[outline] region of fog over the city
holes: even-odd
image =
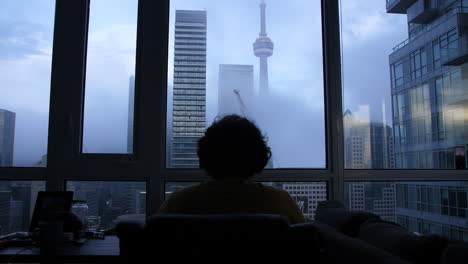
[[[267,135],[274,154],[274,167],[315,167],[320,168],[325,166],[325,134],[321,35],[320,0],[267,0],[267,33],[275,44],[273,55],[269,60],[270,96],[248,107],[253,117]],[[49,103],[54,1],[50,0],[34,1],[3,0],[0,15],[0,108],[16,112],[16,128],[14,162],[15,166],[31,166],[46,153]],[[134,74],[135,60],[136,24],[137,9],[135,0],[92,0],[91,11],[87,70],[84,139],[85,152],[108,153],[126,153],[127,133],[129,78]],[[386,123],[391,121],[390,94],[390,81],[388,59],[393,47],[406,38],[406,16],[386,14],[385,1],[343,0],[342,12],[343,38],[344,88],[345,108],[376,121],[383,121],[382,104],[386,106]],[[207,126],[217,117],[218,82],[219,64],[241,64],[254,66],[255,89],[258,89],[258,58],[254,56],[252,45],[260,31],[260,15],[259,0],[180,0],[171,2],[168,94],[172,95],[174,16],[177,9],[207,11]],[[172,96],[168,97],[168,104],[172,105]],[[369,109],[367,114],[358,109]]]

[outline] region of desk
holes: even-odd
[[[104,240],[90,239],[83,245],[79,245],[71,243],[64,246],[63,250],[59,252],[56,258],[57,262],[70,263],[116,263],[120,254],[119,245],[119,239],[115,236],[107,236]],[[41,262],[41,258],[39,248],[35,247],[28,249],[17,247],[11,247],[0,250],[0,263],[37,263]]]

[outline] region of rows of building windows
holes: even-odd
[[[206,60],[206,56],[199,56],[193,55],[191,56],[189,55],[193,53],[189,53],[185,55],[175,55],[174,60],[176,65],[180,63],[184,63],[197,62],[195,63],[205,62]],[[204,63],[203,65],[205,65]]]
[[[182,77],[199,78],[203,79],[207,76],[206,75],[203,71],[203,73],[185,72],[180,72],[176,71],[175,73],[174,71],[174,77]]]
[[[202,39],[184,38],[179,38],[181,37],[175,39],[175,41],[176,49],[177,47],[177,45],[182,44],[192,43],[199,44],[206,44],[206,40]],[[206,47],[205,45],[204,47]]]
[[[191,110],[193,111],[173,111],[174,121],[176,117],[187,116],[196,117],[200,117],[204,118],[205,116],[205,112],[200,112],[196,110]]]
[[[429,43],[432,53],[432,70],[438,69],[446,62],[458,56],[458,36],[457,29],[455,28],[440,36]],[[411,81],[421,77],[429,71],[428,65],[427,61],[429,57],[425,45],[409,54],[410,72]],[[394,89],[404,84],[405,81],[404,76],[404,60],[399,60],[391,65],[391,70],[392,88]]]
[[[410,231],[413,232],[424,235],[431,234],[439,234],[450,239],[455,240],[464,241],[468,241],[468,229],[466,228],[451,225],[447,225],[435,222],[417,218],[403,215],[397,215],[397,223],[401,225]]]
[[[175,122],[177,121],[173,122],[173,125],[176,126],[193,127],[203,126],[203,130],[204,129],[205,123],[204,121],[202,122],[193,121],[189,122]]]
[[[174,100],[205,100],[206,98],[205,96],[193,95],[175,95],[174,98]]]
[[[189,61],[181,60],[181,58],[179,55],[178,60],[175,60],[174,63],[175,66],[195,66],[206,67],[206,63],[202,61],[203,62],[197,61]]]
[[[177,100],[174,100],[174,105],[190,105],[188,106],[193,105],[205,105],[205,102],[201,100],[195,101],[179,100],[181,101]]]
[[[176,44],[175,47],[176,51],[188,50],[197,51],[197,50],[206,51],[206,45],[194,44],[189,44],[189,43],[187,40],[183,45],[181,44]],[[198,54],[196,53],[195,53],[193,54]]]
[[[198,40],[206,39],[206,35],[201,33],[197,34],[182,34],[178,33],[180,34],[175,34],[175,39],[200,39]]]
[[[177,34],[197,34],[197,35],[201,33],[206,33],[206,29],[204,28],[188,28],[178,27],[177,23],[176,25],[175,32]]]
[[[411,75],[411,79],[414,79],[422,77],[423,75],[427,73],[427,56],[425,48],[424,47],[422,48],[417,50],[410,54],[410,61]]]
[[[205,95],[205,90],[199,89],[193,90],[195,89],[174,89],[174,95]]]
[[[205,121],[205,117],[203,116],[196,116],[188,115],[184,115],[182,116],[174,116],[173,119],[175,121]]]
[[[189,23],[180,22],[176,22],[176,26],[179,27],[183,28],[184,27],[201,27],[205,28],[206,26],[206,24],[202,23],[191,22]]]
[[[174,71],[177,72],[206,72],[206,67],[174,67]]]
[[[199,79],[195,78],[183,78],[175,77],[174,80],[174,84],[178,84],[193,83],[202,84],[206,84],[206,80],[202,78]]]
[[[463,163],[465,163],[465,157],[468,153],[464,154],[466,155],[460,158],[463,160],[458,160],[456,153],[458,148],[461,148],[464,152],[466,148],[463,146],[458,147],[453,147],[442,149],[434,149],[419,151],[407,151],[399,152],[395,153],[395,164],[397,168],[401,168],[418,169],[416,168],[427,169],[435,168],[442,169],[454,169],[458,167],[463,167]]]
[[[185,105],[176,105],[178,106],[174,106],[174,111],[205,111],[205,105],[189,105],[191,106]],[[205,112],[199,112],[200,114]]]
[[[434,185],[397,184],[397,206],[401,208],[406,208],[426,212],[468,219],[468,200],[466,187],[462,187]]]
[[[185,135],[190,135],[190,133],[199,132],[191,135],[195,136],[199,136],[202,135],[199,133],[203,133],[205,130],[205,128],[203,127],[174,127],[173,130],[175,132],[184,132]]]
[[[206,51],[204,50],[184,50],[176,49],[175,52],[174,56],[187,55],[206,55]],[[177,57],[176,59],[178,59]]]

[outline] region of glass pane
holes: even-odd
[[[468,190],[468,182],[345,182],[345,203],[350,210],[368,211],[377,214],[384,220],[395,222],[407,228],[409,231],[421,234],[438,234],[453,239],[464,239],[468,238],[468,217],[466,205],[466,193]],[[457,203],[455,193],[459,194]]]
[[[86,85],[84,115],[83,148],[83,153],[133,153],[133,147],[134,79],[135,72],[137,11],[138,1],[130,0],[100,0],[98,1],[91,1],[90,10],[87,59]]]
[[[324,182],[260,182],[264,185],[287,191],[296,201],[304,216],[308,220],[314,220],[315,211],[319,201],[327,200],[327,184]],[[165,198],[168,199],[171,193],[177,190],[197,183],[193,182],[166,182],[166,194]]]
[[[14,232],[25,231],[23,232],[29,231],[30,221],[33,213],[38,191],[45,191],[45,182],[41,181],[0,181],[0,235],[6,235]]]
[[[468,75],[467,50],[458,50],[468,35],[460,30],[463,26],[455,17],[460,11],[461,1],[452,1],[448,7],[448,1],[439,1],[435,7],[440,17],[429,18],[421,23],[413,23],[407,19],[406,10],[395,11],[391,5],[387,8],[378,1],[349,0],[341,2],[343,43],[345,154],[345,168],[350,169],[466,169],[468,160],[466,155],[468,148],[468,123],[466,119],[468,112],[468,86],[465,80]],[[401,84],[390,78],[398,78],[392,75],[391,67],[401,64]]]
[[[249,0],[219,1],[215,0],[201,1],[172,0],[170,14],[168,77],[167,146],[167,166],[173,168],[198,168],[198,158],[196,154],[197,141],[203,134],[205,128],[218,118],[230,114],[236,114],[254,120],[269,140],[273,156],[267,168],[325,168],[325,140],[321,27],[321,10],[320,1],[253,1]]]
[[[55,0],[34,1],[22,0],[6,0],[1,2],[0,15],[0,113],[0,167],[9,167],[13,166],[28,167],[46,167],[48,132],[48,125],[51,69],[55,5]]]
[[[142,182],[97,182],[75,181],[68,181],[66,190],[74,192],[74,200],[84,200],[88,206],[88,216],[94,217],[96,216],[100,217],[100,225],[99,229],[109,229],[114,227],[116,220],[126,218],[132,218],[144,220],[146,213],[146,183]]]

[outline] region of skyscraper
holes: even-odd
[[[128,118],[127,139],[127,153],[133,153],[133,146],[134,118],[134,103],[135,83],[135,79],[133,75],[129,78],[129,93],[128,114]]]
[[[252,101],[254,92],[253,75],[253,65],[247,65],[221,64],[219,67],[218,92],[218,115],[223,116],[231,114],[235,114],[247,117],[252,118],[249,114],[249,107]]]
[[[269,91],[268,70],[268,59],[273,53],[274,44],[271,40],[267,35],[266,28],[266,5],[264,0],[260,3],[261,15],[261,30],[259,36],[253,44],[253,47],[255,56],[259,57],[260,61],[260,77],[259,92],[261,96],[268,95]]]
[[[389,57],[393,117],[395,163],[397,168],[415,168],[462,169],[467,167],[468,133],[468,124],[466,116],[468,115],[468,53],[466,23],[468,16],[464,1],[455,0],[424,1],[420,0],[387,0],[387,13],[407,15],[408,27],[408,38],[395,47]],[[464,182],[396,182],[397,205],[396,210],[397,222],[412,231],[422,233],[435,233],[456,239],[468,240],[468,197],[468,185]]]
[[[345,166],[348,169],[376,169],[393,168],[392,152],[391,129],[388,125],[378,122],[372,122],[368,120],[359,120],[352,115],[351,111],[347,110],[344,114],[343,118],[344,122]]]
[[[15,121],[16,113],[7,110],[0,109],[0,167],[6,167],[13,166],[14,139],[15,133]]]
[[[206,111],[206,48],[207,16],[206,11],[177,10],[175,21],[174,62],[173,99],[172,147],[170,155],[170,166],[174,168],[185,168],[198,167],[198,157],[196,151],[197,141],[202,136],[205,129]]]
[[[406,14],[408,22],[408,38],[395,47],[389,57],[389,61],[391,76],[391,90],[393,105],[393,118],[395,162],[397,168],[466,168],[467,164],[468,136],[468,123],[466,119],[468,112],[468,87],[467,83],[468,73],[468,37],[464,21],[468,17],[467,10],[462,0],[446,0],[432,1],[412,0],[400,1],[392,0],[387,2],[387,13]]]

